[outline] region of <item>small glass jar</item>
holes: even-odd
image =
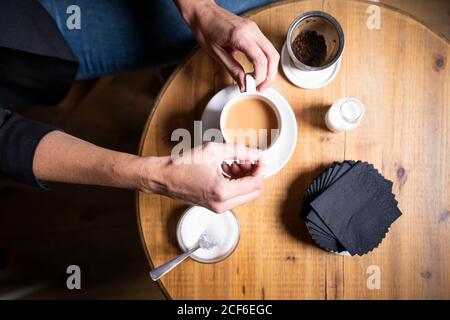
[[[323,71],[331,68],[340,61],[344,48],[345,41],[343,29],[337,20],[328,13],[320,11],[310,11],[298,16],[291,24],[287,33],[286,44],[289,55],[292,62],[298,70],[309,71]],[[326,54],[325,59],[321,66],[314,66],[306,65],[295,56],[292,45],[296,37],[301,33],[308,31],[314,31],[323,36],[326,44]]]
[[[338,133],[339,132],[345,132],[353,129],[357,127],[361,121],[364,115],[365,110],[364,106],[361,101],[355,98],[343,98],[335,102],[326,113],[325,120],[326,125],[330,131]]]

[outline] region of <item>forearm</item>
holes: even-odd
[[[33,171],[36,178],[42,180],[107,186],[134,189],[149,193],[156,193],[211,209],[216,212],[223,212],[242,204],[253,200],[258,196],[262,183],[262,167],[258,164],[256,170],[250,170],[248,174],[234,179],[227,179],[219,168],[224,160],[232,158],[258,162],[261,158],[261,153],[256,150],[230,144],[211,143],[199,146],[190,153],[183,155],[190,158],[182,159],[178,162],[172,161],[171,156],[159,157],[140,157],[99,147],[59,131],[52,131],[41,139],[35,151],[33,161]],[[186,162],[194,155],[204,160],[202,164]]]
[[[39,143],[34,156],[33,165],[33,171],[37,179],[48,181],[54,181],[68,183],[88,184],[106,186],[134,189],[142,189],[143,159],[137,156],[125,153],[114,151],[99,147],[59,131],[53,131],[45,136]]]

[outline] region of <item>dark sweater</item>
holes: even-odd
[[[0,175],[22,182],[37,186],[44,186],[36,180],[32,170],[34,154],[39,141],[49,132],[56,129],[50,126],[27,119],[16,113],[33,104],[56,104],[64,97],[73,81],[78,65],[76,58],[62,36],[53,20],[37,0],[0,0]]]

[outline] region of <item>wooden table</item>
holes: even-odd
[[[331,84],[319,90],[303,90],[292,85],[280,73],[273,87],[286,97],[294,110],[298,124],[298,143],[292,159],[280,173],[266,181],[262,195],[256,202],[234,209],[241,223],[241,238],[239,246],[232,256],[221,263],[210,265],[188,261],[161,280],[161,287],[170,298],[177,299],[364,299],[450,298],[450,75],[448,61],[450,50],[449,42],[409,16],[380,4],[381,29],[368,30],[367,25],[369,2],[320,0],[284,2],[250,12],[247,16],[256,22],[279,51],[282,46],[290,23],[297,15],[310,10],[326,11],[338,19],[344,28],[346,43],[340,72]],[[345,159],[357,159],[369,161],[394,183],[393,188],[403,214],[377,249],[363,257],[344,257],[325,252],[312,243],[302,222],[298,217],[300,200],[308,184],[326,165]],[[169,155],[171,149],[170,134],[176,128],[193,128],[193,120],[198,120],[207,102],[218,90],[232,83],[225,70],[198,49],[186,62],[179,67],[164,87],[149,118],[142,140],[141,155]],[[139,193],[137,198],[138,218],[142,239],[150,266],[159,265],[180,253],[175,237],[176,223],[187,205],[161,196]],[[324,129],[324,114],[329,106],[340,97],[358,97],[366,106],[366,117],[357,129],[346,134],[334,134]],[[373,270],[381,272],[381,289],[368,289],[367,281]]]

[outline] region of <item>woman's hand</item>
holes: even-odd
[[[223,64],[240,87],[241,91],[245,90],[245,73],[243,68],[234,57],[234,54],[239,51],[245,54],[254,67],[254,75],[258,90],[261,91],[269,87],[276,78],[279,60],[279,54],[268,39],[262,33],[255,22],[235,15],[223,9],[210,0],[176,0],[177,5],[200,45],[213,57]]]
[[[215,143],[207,143],[193,149],[189,152],[174,160],[169,157],[154,157],[144,158],[141,174],[143,178],[141,190],[145,192],[162,194],[177,199],[202,206],[218,213],[228,210],[253,200],[259,196],[263,181],[262,168],[262,154],[260,150],[246,148],[242,145]],[[228,165],[223,163],[224,160],[239,160],[244,163]],[[224,172],[232,178],[224,177],[223,172]]]
[[[33,161],[33,172],[38,180],[97,185],[126,188],[164,195],[208,208],[216,212],[222,212],[253,200],[258,197],[263,182],[262,169],[262,154],[260,150],[246,148],[242,145],[215,143],[207,143],[186,152],[175,160],[170,157],[141,157],[102,148],[59,131],[53,131],[43,137],[36,149]],[[240,160],[241,164],[226,165],[223,160]],[[223,176],[224,171],[230,178]]]

